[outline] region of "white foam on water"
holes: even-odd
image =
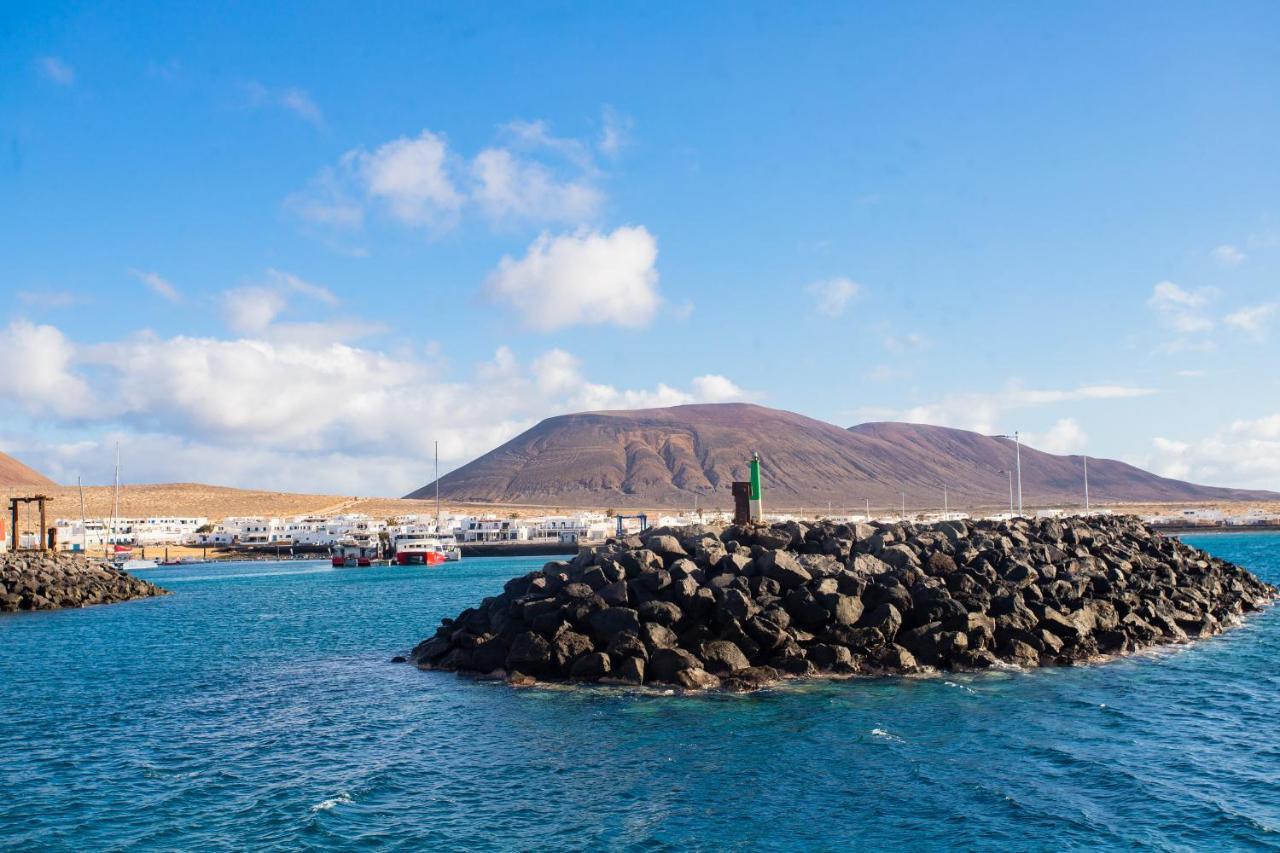
[[[883,738],[898,743],[904,743],[903,739],[881,728],[877,727],[871,730],[871,734],[874,736]]]
[[[339,805],[351,804],[353,801],[352,797],[346,792],[342,792],[336,797],[325,800],[311,808],[312,813],[331,810]]]

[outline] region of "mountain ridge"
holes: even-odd
[[[54,481],[13,457],[0,451],[0,487],[43,486],[55,486]]]
[[[746,478],[746,461],[754,450],[762,455],[767,505],[777,508],[848,508],[899,506],[904,491],[908,506],[941,506],[944,486],[954,505],[1000,505],[1008,502],[1008,471],[1015,467],[1013,440],[947,427],[878,421],[845,428],[791,412],[745,403],[718,403],[652,409],[585,412],[551,417],[440,479],[441,498],[454,501],[594,507],[714,507],[730,507],[730,482]],[[1161,477],[1121,461],[1089,457],[1090,496],[1095,502],[1152,502],[1276,500],[1280,493],[1206,486]],[[1057,456],[1022,445],[1024,504],[1083,502],[1083,459],[1079,456]],[[420,498],[434,495],[434,481],[405,497]]]

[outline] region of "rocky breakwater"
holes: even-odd
[[[168,594],[165,590],[103,562],[87,560],[83,555],[21,552],[0,554],[0,612],[7,612],[81,607],[111,603]]]
[[[1277,598],[1277,591],[1245,570],[1153,531],[1134,518],[1094,516],[1086,519],[877,524],[794,523],[746,527],[662,529],[606,543],[507,582],[502,592],[442,623],[432,637],[419,644],[408,658],[419,667],[487,674],[516,683],[544,680],[671,685],[689,689],[751,689],[789,677],[901,674],[934,669],[980,669],[1005,663],[1026,667],[1060,665],[1213,635]]]

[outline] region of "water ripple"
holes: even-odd
[[[503,580],[540,560],[469,560],[443,571],[333,570],[319,563],[173,568],[150,573],[176,595],[126,606],[0,618],[0,837],[13,849],[385,849],[778,850],[888,847],[1038,850],[1280,846],[1280,730],[1275,701],[1280,685],[1280,609],[1273,609],[1219,639],[1119,660],[1103,666],[803,684],[747,695],[677,696],[642,690],[520,690],[387,663],[426,634],[439,619],[499,590]],[[1217,536],[1197,543],[1279,581],[1280,536]]]

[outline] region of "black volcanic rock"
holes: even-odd
[[[168,594],[165,590],[103,562],[87,560],[84,555],[41,552],[0,553],[0,612],[58,609],[114,603]]]
[[[1135,518],[1084,518],[916,526],[909,523],[869,525],[854,541],[836,524],[662,531],[665,552],[692,565],[676,583],[644,584],[661,572],[638,538],[612,540],[506,584],[502,593],[443,623],[409,658],[421,668],[505,674],[518,685],[537,679],[668,685],[691,689],[754,689],[779,678],[986,668],[1002,660],[1020,666],[1061,665],[1216,634],[1278,597],[1276,590],[1241,568],[1153,531]],[[607,566],[631,592],[651,596],[636,608],[607,603],[581,579]],[[744,562],[726,560],[711,538],[752,557]],[[903,556],[890,564],[869,555],[893,549]],[[558,597],[547,595],[549,578],[562,580]],[[832,542],[831,553],[812,553],[812,545]],[[744,542],[789,543],[779,549]]]
[[[641,410],[593,412],[549,418],[497,448],[441,478],[440,493],[445,500],[588,507],[690,507],[696,498],[703,507],[732,507],[730,483],[747,478],[747,459],[758,450],[763,462],[766,505],[779,508],[861,508],[869,498],[873,508],[898,507],[904,489],[908,506],[937,506],[942,500],[940,484],[946,483],[955,504],[1002,505],[1009,494],[1005,471],[1013,466],[1013,441],[958,429],[903,423],[869,423],[846,429],[796,414],[749,404],[724,403]],[[1089,459],[1090,495],[1097,501],[1216,501],[1278,499],[1280,494],[1201,486],[1160,477],[1120,461]],[[1081,500],[1082,458],[1041,452],[1022,446],[1023,493],[1026,503],[1077,503]],[[760,533],[781,538],[780,543],[750,542],[768,547],[785,547],[795,528]],[[682,555],[663,542],[648,546],[664,559]],[[406,497],[434,497],[432,483]],[[843,538],[861,538],[846,530]]]

